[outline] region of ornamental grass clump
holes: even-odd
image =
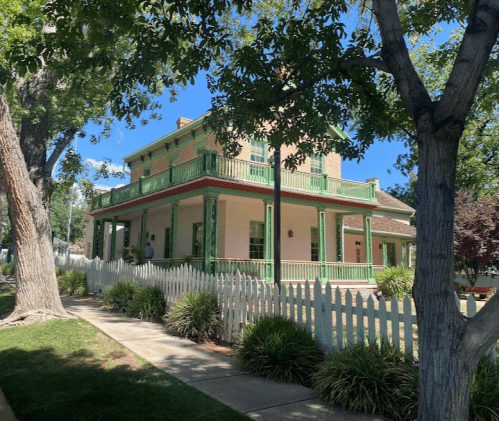
[[[200,291],[184,294],[178,301],[168,312],[164,319],[167,327],[179,335],[199,342],[208,339],[216,334],[216,330],[220,325],[220,312],[216,296],[212,291]]]
[[[473,379],[470,395],[470,405],[469,420],[479,421],[492,420],[499,420],[499,367],[496,363],[492,361],[490,356],[483,356],[479,363]]]
[[[4,276],[12,276],[14,273],[14,265],[11,263],[4,263],[0,265],[0,267],[1,271]]]
[[[61,267],[57,266],[55,266],[55,273],[56,277],[60,277],[64,273]]]
[[[107,309],[112,312],[125,313],[129,310],[130,303],[140,288],[139,284],[135,281],[121,281],[114,284],[109,288],[105,292],[104,297],[104,303]]]
[[[294,322],[281,316],[270,317],[266,316],[259,319],[252,325],[248,325],[241,334],[238,339],[236,356],[241,362],[246,370],[256,375],[280,381],[298,383],[306,386],[310,386],[311,375],[317,368],[318,364],[322,362],[324,355],[309,331],[302,327],[297,326]]]
[[[166,310],[166,303],[163,292],[157,287],[148,286],[140,289],[133,297],[129,304],[129,314],[133,317],[148,321],[154,322],[161,321],[165,314]]]
[[[405,295],[407,294],[411,295],[414,281],[414,273],[415,272],[402,265],[400,266],[386,268],[383,272],[374,274],[378,290],[386,299],[391,299],[393,295],[399,300],[404,299]]]
[[[418,368],[413,357],[384,342],[380,346],[376,344],[367,345],[363,343],[358,343],[343,349],[334,351],[329,355],[313,377],[313,387],[319,394],[323,398],[332,404],[338,405],[347,410],[384,415],[396,421],[416,420],[417,414],[418,392]]]
[[[71,270],[66,272],[58,277],[58,284],[59,292],[63,294],[74,295],[81,295],[83,296],[88,295],[88,289],[85,271]]]

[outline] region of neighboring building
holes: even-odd
[[[273,169],[268,163],[269,152],[266,143],[253,141],[242,145],[242,152],[236,160],[223,157],[221,146],[215,143],[215,134],[202,124],[204,116],[192,121],[183,117],[177,120],[177,130],[123,158],[131,171],[130,184],[99,195],[89,215],[86,240],[88,257],[99,256],[107,260],[119,257],[121,248],[127,245],[140,245],[143,249],[148,241],[155,248],[154,263],[167,268],[181,261],[185,255],[192,255],[195,268],[211,273],[228,272],[237,268],[252,276],[271,281],[273,276]],[[410,244],[415,242],[415,228],[408,224],[414,210],[381,190],[377,177],[362,183],[341,179],[341,158],[337,153],[326,156],[311,156],[294,172],[282,168],[281,274],[283,280],[299,280],[319,278],[323,280],[373,282],[373,271],[388,266],[410,261]],[[331,127],[327,136],[344,138],[346,134],[338,127]],[[283,147],[281,153],[283,158],[293,151],[293,147]],[[116,234],[121,226],[122,235]]]

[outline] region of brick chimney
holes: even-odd
[[[375,177],[367,179],[366,178],[366,183],[374,182],[375,183],[375,187],[377,191],[378,190],[380,189],[379,184],[379,178]]]
[[[177,129],[179,129],[185,126],[191,122],[193,121],[193,120],[183,117],[179,117],[176,122],[177,126]]]

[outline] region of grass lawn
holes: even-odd
[[[225,406],[157,369],[102,333],[83,319],[65,321],[57,320],[50,322],[0,330],[0,384],[19,421],[36,420],[65,421],[138,420],[248,420],[249,418]],[[13,292],[4,285],[0,285],[0,313],[8,312],[14,307]]]

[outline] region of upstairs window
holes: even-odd
[[[322,156],[316,154],[312,155],[311,155],[310,159],[311,165],[311,170],[310,170],[312,174],[322,174],[323,172],[323,161]]]
[[[251,161],[261,163],[265,163],[265,146],[266,146],[265,142],[259,142],[252,140],[251,142],[250,153],[250,157]]]
[[[143,170],[143,177],[147,177],[151,175],[151,166],[147,166],[149,167],[144,167]]]

